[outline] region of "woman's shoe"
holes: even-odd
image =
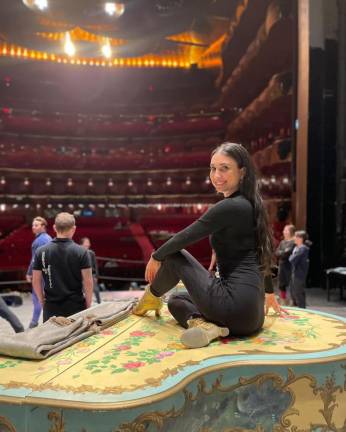
[[[150,290],[150,285],[146,286],[144,294],[137,304],[133,310],[134,315],[144,316],[148,311],[155,310],[155,313],[156,317],[160,317],[160,311],[163,306],[163,303],[160,297],[157,297],[152,294]]]
[[[225,337],[229,335],[229,329],[225,327],[220,327],[213,323],[205,321],[203,318],[194,318],[189,320],[188,321],[188,329],[184,331],[181,337],[181,342],[188,348],[199,348],[207,346],[213,340],[219,337]]]

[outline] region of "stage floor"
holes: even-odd
[[[241,339],[227,338],[215,341],[208,347],[188,351],[180,342],[181,327],[177,325],[165,307],[161,319],[156,319],[153,314],[146,317],[130,316],[121,322],[45,360],[37,361],[0,357],[0,404],[0,408],[21,405],[75,409],[89,411],[102,410],[111,411],[138,408],[159,402],[185,391],[189,383],[197,383],[199,378],[215,372],[223,374],[233,369],[238,382],[240,377],[249,376],[249,372],[244,373],[246,367],[256,374],[268,373],[268,366],[277,372],[279,368],[292,371],[298,365],[308,371],[322,365],[328,368],[328,363],[346,365],[346,320],[340,317],[288,307],[289,315],[283,318],[273,315],[267,317],[262,331],[253,337]],[[346,391],[339,391],[337,398],[339,404],[333,411],[333,419],[339,423],[346,418]],[[2,413],[0,409],[0,427]],[[12,424],[7,412],[7,419]],[[319,404],[323,407],[322,399]]]

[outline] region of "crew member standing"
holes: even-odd
[[[35,235],[35,239],[32,244],[31,248],[32,250],[32,256],[30,264],[27,271],[26,278],[27,282],[32,283],[32,273],[35,254],[38,248],[48,243],[52,240],[51,236],[47,234],[46,230],[48,225],[46,220],[42,217],[38,216],[33,219],[32,226],[32,231]],[[32,288],[32,292],[33,314],[28,328],[32,328],[37,327],[40,316],[42,308],[39,300],[35,292]],[[44,285],[42,285],[41,290],[44,290]]]
[[[55,220],[54,229],[57,235],[51,242],[37,250],[35,257],[33,268],[33,287],[43,307],[43,322],[47,321],[51,316],[62,316],[66,317],[90,307],[92,302],[93,286],[93,282],[91,266],[89,255],[86,249],[76,244],[72,239],[76,229],[75,220],[74,216],[68,213],[61,213],[56,216]],[[43,277],[45,283],[44,292],[40,289]]]

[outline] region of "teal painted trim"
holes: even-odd
[[[93,393],[89,394],[47,390],[48,391],[31,391],[25,388],[19,389],[6,389],[0,386],[0,394],[3,396],[10,396],[24,398],[29,396],[33,398],[35,397],[52,399],[64,401],[94,403],[119,403],[123,402],[136,401],[147,397],[154,396],[171,389],[193,373],[200,372],[209,367],[218,367],[222,368],[225,364],[236,362],[243,363],[236,366],[230,366],[229,370],[237,370],[243,367],[251,367],[252,373],[256,374],[258,369],[262,367],[269,368],[273,370],[280,366],[274,364],[270,365],[269,361],[286,361],[299,362],[295,363],[284,365],[285,368],[302,366],[299,361],[326,359],[335,356],[342,356],[342,359],[335,360],[336,363],[346,362],[346,344],[337,348],[313,353],[296,354],[252,355],[247,354],[235,355],[226,355],[206,360],[201,362],[197,365],[187,366],[175,376],[166,378],[160,386],[156,387],[148,387],[144,390],[138,390],[130,392],[125,392],[118,395]],[[306,309],[310,313],[327,317],[346,323],[346,318],[323,312]],[[319,366],[321,370],[330,368],[330,363],[321,363],[313,366]],[[288,310],[296,311],[301,309],[293,307],[287,307]],[[259,363],[249,365],[249,361]],[[268,362],[268,365],[261,364],[261,362]],[[208,370],[205,374],[209,374]]]

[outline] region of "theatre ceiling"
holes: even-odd
[[[14,58],[25,60],[76,64],[81,66],[187,68],[193,66],[201,68],[218,68],[221,63],[221,46],[230,28],[249,1],[243,0],[123,0],[119,2],[111,2],[96,0],[2,0],[0,19],[0,60],[4,62]]]

